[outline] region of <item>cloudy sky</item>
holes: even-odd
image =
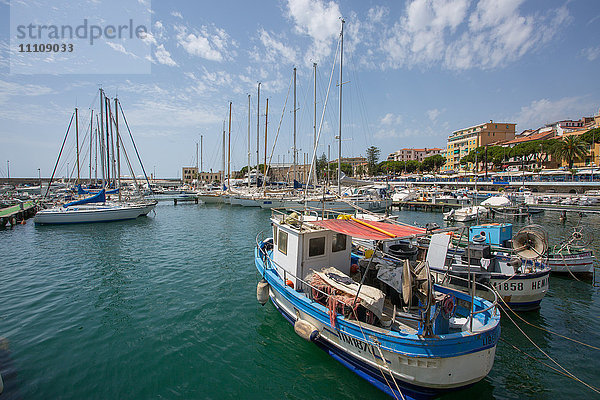
[[[180,177],[182,166],[196,164],[196,144],[203,134],[205,170],[221,168],[221,135],[232,101],[232,169],[240,169],[247,161],[248,93],[251,97],[251,153],[256,164],[257,83],[261,81],[260,132],[264,136],[265,100],[269,98],[268,122],[269,152],[277,135],[273,161],[291,161],[292,133],[292,72],[297,66],[297,123],[299,159],[313,148],[313,63],[317,62],[317,115],[321,119],[339,38],[341,17],[345,18],[342,121],[343,155],[362,155],[371,144],[382,149],[382,157],[402,147],[445,147],[447,135],[455,130],[490,120],[517,123],[517,132],[561,119],[575,119],[596,114],[600,106],[600,2],[590,0],[470,0],[346,1],[301,0],[237,1],[128,1],[148,11],[149,34],[144,37],[147,55],[136,54],[127,41],[101,41],[86,49],[101,54],[105,64],[93,63],[80,54],[75,72],[59,63],[61,57],[47,56],[42,60],[48,68],[27,70],[24,65],[32,57],[17,53],[10,26],[11,8],[36,2],[2,0],[0,10],[0,178],[6,176],[8,159],[11,176],[36,176],[39,167],[43,176],[50,176],[74,107],[82,111],[82,130],[86,129],[90,107],[97,107],[96,93],[101,86],[111,98],[118,95],[147,170],[161,177]],[[318,155],[331,150],[331,158],[337,158],[338,96],[339,71],[335,68],[325,111]],[[76,8],[56,6],[65,15],[79,18],[98,1],[78,2]],[[113,68],[128,65],[127,59],[147,62],[149,68],[120,73]],[[66,162],[73,166],[74,150],[66,153],[59,176],[66,175]]]

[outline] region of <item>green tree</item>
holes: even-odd
[[[352,168],[351,164],[347,163],[341,163],[341,169],[344,174],[348,176],[352,176]],[[337,179],[337,163],[330,163],[329,165],[330,175],[333,179]]]
[[[371,175],[375,175],[377,172],[377,164],[379,159],[380,153],[380,149],[374,146],[370,146],[366,151],[367,165],[367,172]]]
[[[365,170],[363,166],[364,165],[358,165],[356,168],[356,175],[361,176],[361,178],[364,174]]]
[[[327,159],[325,153],[324,153],[319,157],[317,158],[316,163],[317,176],[320,180],[323,177],[327,167]]]
[[[438,154],[439,155],[435,155],[427,157],[423,160],[422,165],[422,169],[425,171],[434,171],[438,170],[441,166],[445,164],[446,160],[447,159],[443,156]]]
[[[558,159],[566,161],[569,165],[569,169],[573,169],[573,164],[576,159],[584,159],[587,154],[587,143],[579,137],[575,136],[570,136],[561,141],[561,142],[555,149],[555,154]]]
[[[410,160],[405,163],[405,168],[408,173],[411,173],[421,169],[421,163],[418,161],[414,160]]]

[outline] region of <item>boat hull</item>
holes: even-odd
[[[560,255],[561,254],[551,254],[545,264],[555,273],[568,274],[570,273],[586,277],[591,278],[593,274],[594,264],[594,257],[591,251],[585,251],[576,253]]]
[[[66,224],[89,223],[118,221],[132,219],[146,215],[155,207],[156,203],[152,202],[150,203],[127,207],[119,206],[108,206],[88,208],[86,207],[78,207],[56,208],[39,211],[34,218],[35,224]]]
[[[497,292],[503,301],[499,301],[501,305],[506,305],[515,311],[532,311],[540,308],[541,301],[547,293],[549,282],[550,268],[538,272],[526,274],[509,275],[498,273],[492,273],[490,280],[490,284]],[[446,268],[430,268],[437,283],[441,283],[446,275]],[[495,297],[491,290],[478,289],[475,293],[476,296],[484,298],[489,301],[493,301]],[[454,283],[447,284],[447,286],[460,290],[466,290],[466,282],[460,282],[460,284]]]
[[[199,200],[206,204],[223,204],[224,200],[222,196],[214,194],[200,194],[197,196]]]
[[[398,335],[390,339],[387,330],[376,331],[338,316],[335,327],[331,326],[329,315],[326,308],[283,284],[282,279],[271,269],[265,269],[262,261],[257,252],[255,260],[259,271],[270,285],[269,295],[272,303],[292,325],[298,320],[307,321],[321,333],[315,343],[354,372],[388,394],[400,398],[402,397],[392,382],[396,382],[404,396],[420,398],[429,398],[443,392],[463,388],[473,384],[484,378],[493,366],[496,345],[500,334],[499,316],[491,327],[466,337],[461,334],[455,338],[449,339],[442,337],[429,338],[413,335],[412,339]],[[363,338],[371,338],[376,337],[381,344],[377,346]]]

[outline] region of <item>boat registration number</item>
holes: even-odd
[[[526,288],[524,282],[510,281],[506,282],[492,282],[493,287],[497,290],[501,290],[505,292],[517,292],[522,291]],[[544,288],[548,286],[548,276],[532,281],[531,282],[531,290],[539,290]]]
[[[497,333],[494,329],[494,331],[488,332],[487,334],[483,335],[482,342],[483,340],[483,346],[490,346],[495,344],[497,340]]]

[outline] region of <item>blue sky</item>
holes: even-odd
[[[288,0],[254,2],[221,0],[217,2],[131,1],[131,5],[149,10],[151,30],[143,42],[148,46],[150,73],[114,73],[107,64],[105,74],[66,74],[51,68],[56,59],[45,60],[49,69],[22,75],[10,62],[15,50],[10,44],[10,2],[0,1],[0,177],[7,176],[6,160],[10,160],[10,176],[36,176],[39,167],[43,176],[50,175],[74,106],[78,106],[85,117],[100,85],[111,98],[118,94],[147,170],[156,172],[159,177],[179,177],[182,166],[195,164],[196,144],[204,135],[204,170],[221,168],[221,130],[228,115],[229,101],[233,102],[232,143],[232,169],[240,169],[247,161],[247,94],[251,95],[251,151],[256,164],[256,83],[261,81],[261,146],[263,146],[265,99],[269,98],[268,130],[269,150],[279,129],[273,161],[290,161],[292,142],[292,96],[287,97],[294,65],[297,69],[297,145],[301,154],[312,150],[313,120],[313,62],[317,62],[317,112],[320,119],[340,29],[339,17],[345,17],[343,109],[342,121],[343,155],[364,155],[367,147],[373,144],[382,150],[382,159],[391,152],[404,147],[445,147],[447,136],[455,130],[490,120],[517,123],[517,132],[558,120],[595,115],[600,107],[600,2],[589,0],[462,0],[350,1]],[[324,153],[331,144],[331,158],[337,158],[338,102],[336,69],[325,114],[324,125],[318,154]],[[125,42],[112,42],[106,60],[132,56]],[[77,2],[77,13],[68,7],[59,10],[75,18],[97,5],[98,1]],[[73,167],[74,151],[65,158]],[[65,176],[66,163],[58,175]]]

